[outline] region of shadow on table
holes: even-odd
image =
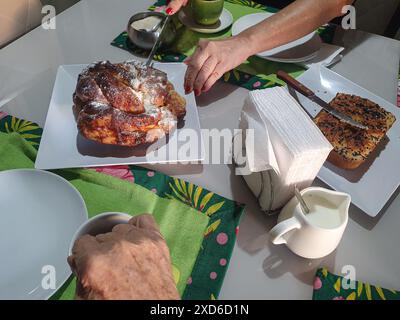
[[[376,159],[380,156],[381,152],[385,150],[386,147],[390,140],[386,135],[368,157],[357,169],[351,170],[342,169],[332,164],[328,161],[323,165],[333,172],[349,181],[349,182],[356,183],[360,180],[369,169]]]
[[[347,30],[340,28],[336,28],[333,44],[344,47],[345,49],[342,54],[345,56],[355,48],[359,46],[361,44],[369,40],[369,38],[373,37],[373,35],[369,33],[358,30]]]
[[[99,157],[103,158],[105,157],[120,158],[141,157],[145,157],[150,152],[154,152],[169,141],[165,137],[161,139],[153,144],[148,144],[132,148],[112,145],[103,145],[93,141],[87,140],[78,134],[77,139],[78,150],[82,155]],[[141,166],[153,170],[159,171],[168,175],[178,175],[201,174],[203,171],[203,165],[198,162],[192,162],[190,163],[177,163],[155,164],[141,164]]]
[[[394,200],[396,199],[400,192],[400,189],[397,189],[380,212],[376,217],[371,217],[369,216],[364,212],[360,209],[353,205],[351,205],[350,214],[350,218],[357,223],[363,227],[368,230],[372,230],[378,223]]]
[[[112,157],[113,158],[120,158],[141,157],[145,157],[148,152],[149,144],[135,147],[128,147],[113,145],[108,145],[89,140],[83,137],[78,133],[76,141],[77,141],[77,148],[79,153],[84,156],[88,156],[102,158]]]
[[[140,166],[150,170],[158,171],[170,176],[171,176],[194,175],[203,173],[204,169],[203,165],[200,163],[189,163],[185,164],[181,163],[170,163],[168,164],[152,164],[140,165]]]
[[[218,82],[206,93],[201,94],[200,96],[196,98],[197,106],[201,108],[203,107],[207,107],[211,104],[223,99],[228,96],[239,87],[233,85],[219,82]],[[223,90],[222,91],[221,86],[223,86]]]
[[[268,240],[268,246],[270,253],[268,257],[266,257],[263,263],[263,271],[268,277],[274,279],[282,277],[287,273],[290,273],[300,281],[306,284],[312,285],[317,269],[322,266],[332,270],[335,265],[336,251],[335,251],[326,257],[319,259],[308,259],[300,257],[293,253],[284,245],[275,246]]]

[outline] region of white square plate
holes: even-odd
[[[345,192],[351,195],[353,204],[369,215],[373,217],[377,216],[382,210],[400,184],[400,167],[399,163],[400,149],[400,109],[390,103],[330,70],[324,67],[313,66],[297,79],[311,89],[326,102],[330,101],[335,97],[338,92],[358,95],[358,96],[369,99],[395,115],[397,120],[387,134],[387,137],[379,144],[377,148],[359,168],[355,170],[343,170],[338,168],[327,162],[317,176],[324,182],[336,190]],[[300,94],[296,94],[297,98],[304,107],[315,117],[321,108]]]
[[[104,145],[85,139],[78,133],[76,121],[73,112],[73,107],[72,95],[75,90],[78,76],[87,65],[64,65],[59,67],[39,149],[35,165],[36,169],[53,169],[83,167],[130,164],[184,162],[188,161],[195,162],[203,160],[203,143],[200,128],[199,118],[194,94],[185,95],[183,91],[184,78],[186,67],[183,63],[155,63],[154,67],[167,73],[170,80],[179,94],[185,97],[187,104],[187,113],[184,119],[178,123],[178,128],[165,139],[161,139],[150,146],[133,148],[116,146]],[[179,133],[188,132],[181,129],[191,129],[191,139]],[[186,152],[177,152],[183,149]]]

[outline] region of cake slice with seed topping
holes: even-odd
[[[330,102],[330,106],[341,113],[349,116],[356,121],[368,127],[367,131],[352,126],[339,120],[335,117],[323,110],[318,114],[314,121],[328,140],[330,141],[334,148],[328,157],[328,161],[341,168],[346,169],[355,169],[361,165],[375,149],[379,143],[385,136],[388,131],[396,120],[395,116],[370,100],[354,95],[338,93],[334,99]]]

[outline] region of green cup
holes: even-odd
[[[190,5],[193,17],[196,23],[203,25],[212,25],[218,22],[222,12],[224,4],[224,0],[190,0]]]

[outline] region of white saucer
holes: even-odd
[[[229,10],[224,8],[222,12],[221,16],[218,22],[212,25],[208,26],[201,25],[196,23],[190,15],[186,12],[184,12],[189,10],[181,10],[178,15],[180,22],[190,29],[197,32],[210,34],[215,33],[222,31],[232,25],[233,21],[233,17]]]
[[[316,33],[308,42],[286,50],[272,56],[266,56],[268,57],[259,56],[262,58],[272,61],[286,63],[303,63],[315,58],[318,54],[322,46],[322,41],[319,35]]]
[[[278,56],[274,59],[279,59],[279,54],[286,54],[281,59],[289,61],[290,59],[295,60],[298,62],[309,60],[311,55],[309,52],[303,57],[299,57],[297,50],[291,50],[289,49],[299,48],[303,45],[312,40],[317,32],[313,32],[301,38],[276,48],[257,54],[257,56],[264,57]],[[235,22],[232,27],[232,36],[234,36],[249,28],[270,17],[275,13],[262,12],[264,13],[257,13],[246,15],[242,17]],[[294,58],[287,54],[288,52],[294,54]],[[302,60],[304,58],[307,60]]]

